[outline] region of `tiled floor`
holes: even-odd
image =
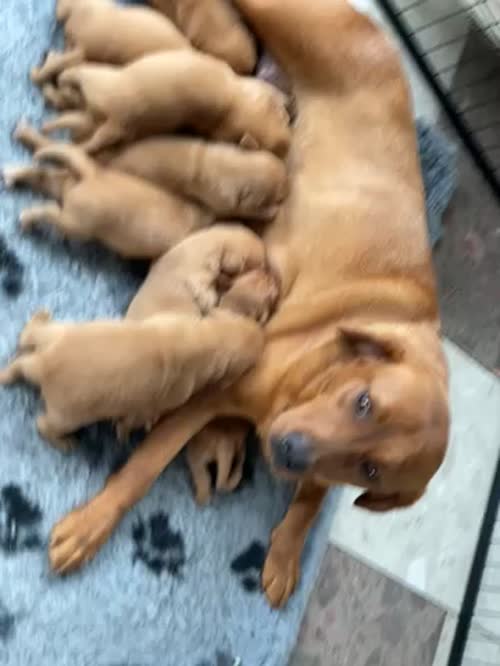
[[[410,510],[375,516],[351,507],[355,490],[344,490],[332,527],[330,546],[306,618],[291,666],[446,666],[500,446],[500,381],[477,362],[492,370],[500,369],[500,209],[470,159],[462,151],[459,163],[459,189],[446,218],[445,237],[435,256],[450,367],[453,422],[451,445],[444,464],[423,500]],[[497,603],[500,592],[500,526],[498,522],[498,548],[491,551],[484,579],[486,589],[481,595],[462,666],[500,665],[500,615]],[[417,114],[435,122],[440,118],[439,107],[410,61],[406,60]],[[438,12],[449,10],[456,0],[424,3],[427,8],[413,25],[426,25]],[[455,50],[439,52],[439,59],[458,62],[462,50],[472,48],[465,38],[452,43]],[[427,46],[461,32],[463,24],[445,23],[446,35],[426,32]],[[376,16],[375,0],[355,0],[355,4]],[[462,71],[449,69],[447,84],[460,84]],[[412,0],[398,0],[399,6],[408,6]],[[399,635],[394,645],[386,636]],[[397,597],[396,614],[390,601]]]
[[[432,666],[434,656],[445,617],[445,611],[427,602],[398,583],[344,553],[334,546],[330,546],[323,562],[321,573],[302,627],[300,645],[289,666]]]

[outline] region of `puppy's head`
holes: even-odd
[[[278,212],[280,205],[285,199],[288,194],[288,184],[287,173],[284,162],[268,152],[258,150],[252,152],[242,151],[242,162],[234,163],[231,177],[234,184],[232,191],[232,216],[242,219],[269,221],[273,219]],[[248,179],[248,172],[250,165],[253,169],[252,178]],[[240,173],[234,168],[240,167]]]
[[[336,340],[312,351],[291,369],[288,391],[291,400],[272,421],[266,434],[266,452],[277,474],[292,478],[312,478],[323,485],[348,484],[367,489],[356,501],[356,505],[375,511],[384,511],[410,505],[423,495],[427,485],[443,460],[448,440],[449,418],[446,385],[432,367],[409,360],[402,341],[359,330],[341,330]],[[300,387],[300,363],[307,370]]]
[[[235,112],[235,125],[241,127],[240,145],[245,148],[256,150],[261,149],[270,151],[279,157],[284,158],[289,150],[291,138],[290,119],[287,109],[287,97],[273,86],[263,81],[248,77],[241,80],[242,89],[246,92],[242,97],[242,102]]]

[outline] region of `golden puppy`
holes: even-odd
[[[52,225],[65,236],[85,241],[96,240],[123,256],[129,258],[156,258],[193,231],[209,225],[214,219],[212,213],[194,203],[152,185],[136,177],[111,169],[101,167],[78,147],[66,144],[52,144],[38,150],[35,154],[35,160],[52,160],[61,163],[65,167],[53,169],[43,165],[5,168],[3,173],[6,186],[26,185],[51,197],[53,201],[24,210],[21,214],[21,225],[24,230],[43,222]]]
[[[181,50],[145,56],[123,68],[111,66],[86,64],[68,68],[59,75],[58,81],[61,86],[74,88],[81,96],[84,108],[80,112],[79,120],[83,132],[91,132],[83,148],[93,153],[119,143],[132,141],[148,136],[188,129],[206,137],[270,151],[281,157],[287,153],[290,139],[289,119],[286,109],[286,97],[270,84],[248,77],[241,77],[235,74],[228,65],[210,56],[190,50]],[[47,125],[45,129],[74,128],[74,114],[64,115]]]
[[[425,222],[425,204],[411,106],[407,87],[397,54],[382,32],[344,0],[237,0],[237,5],[289,78],[298,108],[291,150],[290,197],[262,236],[272,265],[280,277],[281,294],[276,313],[265,329],[266,345],[257,365],[229,390],[198,395],[158,424],[121,470],[109,479],[103,491],[89,503],[72,512],[54,528],[50,549],[51,565],[57,572],[75,568],[94,555],[130,506],[140,499],[184,444],[215,418],[233,416],[254,422],[261,437],[264,452],[276,473],[297,481],[297,493],[283,522],[275,528],[261,579],[271,605],[285,605],[298,580],[303,544],[330,487],[347,483],[363,489],[356,504],[372,511],[385,511],[410,505],[420,498],[444,458],[449,428],[446,364],[441,345],[437,297]]]
[[[47,410],[36,419],[39,434],[55,446],[66,449],[73,444],[67,435],[85,425],[105,419],[125,423],[125,428],[150,427],[163,414],[186,402],[191,395],[209,384],[231,383],[255,363],[262,349],[262,332],[258,325],[249,319],[219,309],[205,318],[166,313],[143,321],[101,321],[81,324],[54,322],[46,312],[38,312],[22,331],[19,341],[19,355],[0,374],[0,383],[7,385],[22,379],[39,387]]]
[[[163,313],[179,313],[206,317],[216,306],[250,318],[263,325],[267,322],[278,299],[279,286],[269,267],[263,243],[255,233],[241,225],[216,224],[209,229],[192,234],[154,262],[145,281],[131,302],[126,315],[127,319],[142,320]]]
[[[129,306],[126,315],[128,319],[141,320],[166,312],[203,316],[218,307],[249,317],[263,325],[270,318],[279,297],[279,285],[268,265],[263,244],[255,234],[241,225],[227,225],[217,224],[209,229],[194,233],[156,261],[152,266],[146,279]],[[215,423],[209,430],[209,436],[223,429],[224,448],[215,444],[218,439],[214,436],[208,446],[206,436],[195,437],[187,448],[187,462],[191,472],[199,501],[208,500],[210,495],[200,489],[206,487],[206,478],[201,461],[210,456],[218,463],[217,490],[231,491],[241,480],[244,451],[244,437],[238,437],[242,426],[229,419],[221,424]],[[119,433],[123,439],[130,428],[122,422]],[[223,462],[233,460],[233,465],[228,467]],[[232,430],[235,434],[234,438],[227,437]]]
[[[189,138],[173,137],[152,137],[118,149],[108,162],[111,167],[145,179],[163,188],[172,189],[180,195],[186,196],[212,211],[218,219],[272,220],[287,195],[287,174],[285,164],[270,152],[259,150],[246,150],[229,144],[208,142]],[[99,159],[107,159],[103,154]]]
[[[217,219],[261,220],[265,221],[273,219],[288,192],[286,165],[270,152],[246,150],[230,144],[209,142],[186,137],[164,137],[160,136],[142,140],[132,144],[103,151],[93,156],[100,164],[144,179],[163,189],[189,199],[212,212]],[[14,133],[14,137],[33,152],[50,145],[52,140],[21,120]]]
[[[40,85],[51,81],[66,67],[86,61],[120,65],[127,64],[148,53],[186,48],[190,48],[189,42],[179,31],[172,22],[158,12],[146,7],[121,5],[112,0],[58,0],[56,11],[57,19],[63,23],[67,50],[62,53],[51,52],[42,66],[32,70],[31,77],[34,83]]]
[[[189,39],[195,48],[212,55],[226,62],[239,74],[251,74],[254,70],[257,58],[255,42],[250,32],[246,27],[228,0],[151,0],[151,5],[171,19]]]

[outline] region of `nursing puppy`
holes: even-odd
[[[59,90],[54,85],[57,75],[66,68],[86,61],[122,65],[129,63],[146,54],[174,49],[191,48],[189,42],[169,19],[146,7],[121,5],[111,0],[58,0],[56,10],[57,20],[63,23],[66,47],[65,52],[49,52],[44,63],[39,67],[32,68],[31,77],[32,81],[43,88],[43,93],[50,104],[60,109],[78,106],[78,96],[72,95],[67,89]]]
[[[154,262],[144,282],[131,302],[126,314],[127,319],[142,320],[164,313],[175,313],[206,316],[215,308],[219,307],[249,318],[263,325],[269,320],[279,296],[279,285],[268,264],[264,246],[261,240],[254,232],[239,224],[216,224],[209,229],[194,233],[173,248]]]
[[[280,213],[262,235],[270,260],[281,281],[281,296],[276,313],[265,329],[266,345],[257,365],[228,391],[202,393],[159,423],[97,497],[69,514],[53,530],[49,554],[54,571],[68,571],[93,556],[129,508],[146,493],[163,469],[191,438],[215,418],[231,416],[245,419],[257,425],[265,454],[276,474],[297,481],[297,493],[283,522],[274,529],[262,576],[264,590],[272,606],[284,606],[298,581],[303,544],[330,487],[346,483],[363,489],[355,504],[375,512],[410,506],[422,496],[445,456],[449,426],[446,365],[441,344],[437,299],[425,221],[425,204],[409,95],[397,54],[379,29],[343,0],[238,0],[237,5],[291,81],[298,110],[290,157],[290,194]]]
[[[290,139],[289,119],[286,109],[286,97],[268,83],[251,78],[237,76],[227,64],[212,57],[192,50],[180,50],[145,56],[122,68],[112,66],[84,64],[66,69],[59,75],[58,84],[64,88],[72,87],[81,97],[83,107],[80,112],[79,120],[83,132],[91,134],[83,146],[85,150],[92,153],[123,142],[129,142],[149,136],[174,132],[185,128],[210,139],[240,144],[248,148],[268,150],[282,158],[287,152]],[[45,126],[45,130],[67,128],[74,129],[74,114],[68,113]]]
[[[72,447],[73,443],[69,435],[83,426],[102,420],[110,420],[123,425],[122,432],[141,427],[149,428],[165,413],[185,403],[192,394],[210,384],[231,383],[255,363],[262,349],[262,331],[252,320],[219,309],[205,318],[166,313],[143,321],[100,321],[88,323],[73,323],[53,322],[47,312],[38,312],[25,327],[20,336],[17,356],[0,374],[0,383],[7,384],[23,380],[40,388],[46,409],[36,420],[39,434],[53,445],[64,450]]]
[[[186,198],[211,211],[218,220],[260,220],[267,221],[273,219],[288,192],[287,174],[284,162],[269,152],[246,150],[230,144],[210,142],[186,137],[170,137],[160,136],[142,140],[135,143],[100,152],[93,157],[101,165],[139,177],[165,190]],[[14,138],[33,152],[50,145],[52,140],[21,120],[14,133]]]
[[[243,23],[235,10],[227,0],[151,0],[151,5],[171,19],[188,38],[194,47],[228,63],[238,74],[251,74],[255,68],[257,57],[255,41],[250,32]]]
[[[215,220],[210,211],[173,193],[154,186],[141,179],[110,168],[103,168],[76,146],[65,144],[49,144],[35,152],[35,161],[51,160],[62,164],[63,168],[52,168],[42,164],[24,167],[8,167],[3,170],[4,181],[8,187],[24,185],[49,196],[54,200],[24,210],[20,215],[21,228],[26,231],[35,225],[43,223],[51,225],[66,237],[87,241],[97,241],[126,258],[141,259],[153,259],[163,254],[174,245],[194,231],[209,225]]]
[[[111,167],[145,179],[163,188],[173,190],[178,194],[193,200],[213,212],[218,219],[272,220],[288,193],[287,172],[284,162],[271,153],[263,150],[246,150],[230,144],[209,142],[192,138],[172,137],[152,137],[123,147],[111,153],[110,160],[103,152],[99,156],[100,161],[106,161]]]
[[[268,265],[263,243],[252,231],[240,226],[215,225],[212,229],[195,234],[154,263],[146,279],[131,303],[124,321],[104,321],[80,324],[53,322],[47,312],[38,312],[20,334],[16,359],[0,373],[0,383],[8,384],[23,379],[40,387],[47,411],[36,419],[40,435],[59,448],[68,449],[73,443],[68,435],[83,425],[109,418],[117,423],[120,436],[125,437],[131,429],[141,427],[150,428],[162,414],[185,402],[191,394],[210,384],[218,383],[227,386],[255,362],[262,346],[262,334],[255,322],[266,323],[278,298],[278,287]]]

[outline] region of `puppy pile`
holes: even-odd
[[[191,3],[184,0],[153,0],[153,8],[118,5],[110,0],[57,0],[57,17],[64,27],[66,51],[48,53],[45,63],[31,71],[31,78],[59,114],[45,123],[40,131],[21,121],[14,136],[33,152],[33,165],[6,167],[3,176],[8,187],[26,186],[48,198],[44,202],[22,212],[19,223],[24,232],[41,223],[50,225],[65,236],[83,241],[97,241],[125,258],[152,260],[150,272],[123,319],[79,324],[53,321],[47,311],[36,312],[20,334],[17,357],[0,373],[2,385],[23,380],[40,387],[46,410],[37,417],[38,432],[50,443],[65,450],[72,446],[71,432],[99,420],[112,420],[123,439],[133,428],[150,428],[165,414],[184,404],[194,393],[215,385],[225,387],[238,379],[259,359],[263,345],[262,325],[270,318],[278,298],[278,286],[260,237],[237,221],[267,222],[273,219],[287,194],[287,174],[283,160],[291,141],[286,97],[273,85],[249,76],[256,67],[256,48],[252,36],[226,0]],[[70,132],[73,143],[55,142],[49,135],[62,129]],[[219,487],[235,485],[234,470],[227,469],[227,479],[219,479]]]

